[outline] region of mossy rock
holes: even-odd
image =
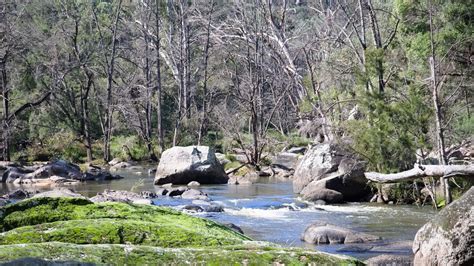
[[[169,208],[153,206],[128,204],[112,202],[100,203],[95,204],[85,199],[69,198],[34,198],[0,208],[0,229],[6,233],[0,234],[0,243],[6,244],[57,241],[85,244],[106,243],[115,244],[126,243],[139,244],[143,243],[151,245],[167,247],[200,246],[204,244],[209,246],[237,244],[249,238],[212,221],[187,215]]]
[[[210,248],[188,248],[174,249],[145,246],[106,244],[108,245],[81,245],[66,243],[52,242],[48,243],[40,243],[2,246],[0,250],[0,263],[26,257],[41,258],[50,261],[68,261],[85,262],[103,265],[190,265],[270,265],[274,264],[297,265],[364,265],[360,262],[347,257],[330,255],[325,253],[300,249],[289,249],[245,243],[237,246],[228,246],[216,249]]]
[[[49,242],[63,242],[81,244],[124,244],[145,245],[163,247],[188,247],[217,246],[237,244],[248,238],[239,235],[233,234],[222,228],[216,229],[206,225],[202,229],[195,226],[186,226],[178,225],[161,220],[154,222],[123,219],[91,219],[89,220],[79,220],[61,221],[30,226],[20,227],[0,234],[0,245]]]
[[[288,249],[266,243],[256,242],[215,222],[201,218],[193,217],[171,209],[162,207],[121,203],[93,203],[86,199],[74,198],[34,198],[0,208],[0,242],[0,263],[29,257],[49,261],[66,261],[112,265],[202,264],[209,265],[268,265],[278,263],[290,265],[319,264],[359,265],[359,261],[350,258],[301,249]]]

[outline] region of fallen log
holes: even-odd
[[[440,177],[447,178],[457,176],[474,177],[474,165],[423,165],[415,164],[413,169],[397,173],[387,174],[380,173],[376,172],[366,172],[365,177],[369,180],[376,182],[383,183],[393,183],[410,180],[418,178],[427,177]]]

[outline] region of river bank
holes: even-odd
[[[365,259],[383,254],[394,255],[412,255],[411,243],[418,229],[434,216],[435,212],[429,207],[420,208],[409,205],[382,205],[366,203],[351,203],[335,205],[315,205],[307,203],[298,199],[298,195],[293,193],[291,180],[283,181],[279,179],[262,178],[253,184],[229,185],[204,185],[198,188],[208,194],[211,200],[224,208],[224,212],[202,213],[193,214],[223,223],[232,223],[238,225],[243,230],[245,234],[253,239],[277,243],[287,247],[303,247],[332,253],[352,256],[359,259]],[[383,237],[381,241],[373,243],[346,245],[335,244],[331,245],[313,245],[302,242],[300,236],[308,225],[316,221],[329,222],[346,228]],[[160,186],[153,186],[154,175],[148,175],[149,164],[131,169],[122,169],[114,172],[125,178],[111,181],[98,181],[79,183],[70,187],[77,192],[87,197],[92,197],[106,189],[117,190],[131,190],[135,192],[160,190]],[[162,206],[169,206],[179,209],[192,201],[190,200],[166,197],[161,197],[154,200],[154,204]],[[19,188],[8,184],[0,184],[0,195]],[[33,187],[38,190],[50,190],[44,187]],[[30,185],[24,189],[33,189]]]

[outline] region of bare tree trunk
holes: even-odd
[[[209,57],[210,39],[210,34],[212,18],[212,14],[214,9],[214,1],[211,1],[210,5],[211,5],[209,12],[208,17],[206,32],[206,42],[204,50],[204,62],[203,93],[203,97],[201,117],[200,122],[198,136],[198,145],[201,145],[202,138],[207,120],[207,92],[208,70],[208,61]]]
[[[369,14],[371,22],[371,26],[374,40],[375,47],[382,50],[383,48],[382,41],[378,24],[378,22],[374,8],[371,0],[368,0],[367,4],[369,9]],[[381,58],[377,56],[376,60],[376,66],[375,66],[377,74],[378,82],[378,92],[380,93],[384,93],[385,84],[384,77],[384,73],[383,62],[382,58]]]
[[[92,149],[92,144],[90,134],[90,130],[89,121],[90,123],[89,114],[88,99],[90,90],[92,86],[93,78],[92,73],[86,73],[87,81],[86,87],[85,88],[81,88],[81,108],[82,110],[81,115],[82,113],[81,119],[82,129],[84,138],[84,142],[86,149],[88,163],[89,162],[93,160]]]
[[[436,69],[435,45],[434,40],[434,28],[432,16],[432,5],[431,0],[428,0],[429,16],[430,32],[430,36],[431,56],[429,60],[431,73],[432,93],[432,97],[434,109],[437,143],[438,155],[440,164],[446,165],[444,134],[442,124],[442,113],[441,109],[442,107],[439,99],[437,78]],[[448,205],[451,201],[451,195],[450,190],[449,183],[447,179],[440,179],[440,182],[444,188],[445,200]]]
[[[152,106],[151,102],[152,98],[151,81],[151,69],[149,60],[150,54],[149,47],[150,41],[148,33],[144,31],[145,49],[145,78],[146,82],[145,86],[146,90],[145,105],[145,136],[144,140],[145,140],[149,157],[152,161],[157,161],[157,158],[153,150],[152,139]]]
[[[2,91],[3,109],[2,132],[2,140],[0,143],[0,145],[3,144],[2,147],[1,159],[7,161],[11,160],[10,159],[9,133],[10,132],[8,119],[9,115],[9,90],[7,87],[7,72],[6,68],[7,56],[6,54],[4,57],[0,59],[0,73],[1,83],[0,83]]]
[[[158,141],[161,151],[159,152],[163,152],[165,148],[164,143],[164,136],[162,124],[162,95],[161,72],[161,64],[160,51],[161,47],[160,30],[160,18],[161,20],[160,14],[161,10],[160,9],[160,4],[158,0],[155,0],[156,10],[155,14],[156,26],[156,56],[157,86],[157,104],[157,129]]]
[[[121,10],[122,0],[120,0],[118,4],[116,12],[112,31],[112,35],[111,44],[112,44],[110,57],[109,59],[106,52],[105,55],[105,59],[107,63],[107,90],[106,109],[104,126],[103,147],[103,157],[105,161],[110,161],[110,142],[112,134],[113,116],[113,94],[113,76],[115,72],[115,63],[117,48],[117,38],[118,24]]]
[[[376,182],[383,183],[393,183],[411,180],[418,178],[427,177],[439,177],[442,179],[446,179],[452,177],[459,176],[470,177],[474,177],[474,165],[421,165],[415,164],[413,169],[405,171],[398,173],[390,174],[386,174],[374,172],[366,172],[365,177],[369,180]]]

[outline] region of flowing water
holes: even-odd
[[[364,203],[352,203],[337,205],[314,205],[300,201],[293,192],[291,181],[273,181],[267,179],[255,184],[247,185],[215,185],[201,186],[200,190],[206,192],[213,201],[223,206],[225,211],[220,213],[201,213],[196,215],[225,223],[232,223],[241,227],[245,234],[256,240],[268,241],[287,246],[300,246],[332,253],[342,254],[364,259],[382,254],[403,255],[411,255],[411,243],[418,229],[431,218],[435,213],[431,208],[402,205],[384,205]],[[316,221],[323,221],[350,229],[383,237],[381,241],[368,244],[336,245],[321,245],[317,246],[304,243],[299,239],[306,227]],[[86,196],[91,197],[106,189],[127,190],[137,192],[146,190],[153,191],[159,187],[153,186],[153,176],[149,176],[145,168],[134,168],[136,169],[116,172],[126,178],[120,180],[82,183],[73,187],[74,190]],[[171,206],[179,208],[192,201],[164,197],[154,200],[155,205]],[[4,184],[0,184],[0,195],[19,188]],[[35,188],[39,190],[45,190],[49,188]]]

